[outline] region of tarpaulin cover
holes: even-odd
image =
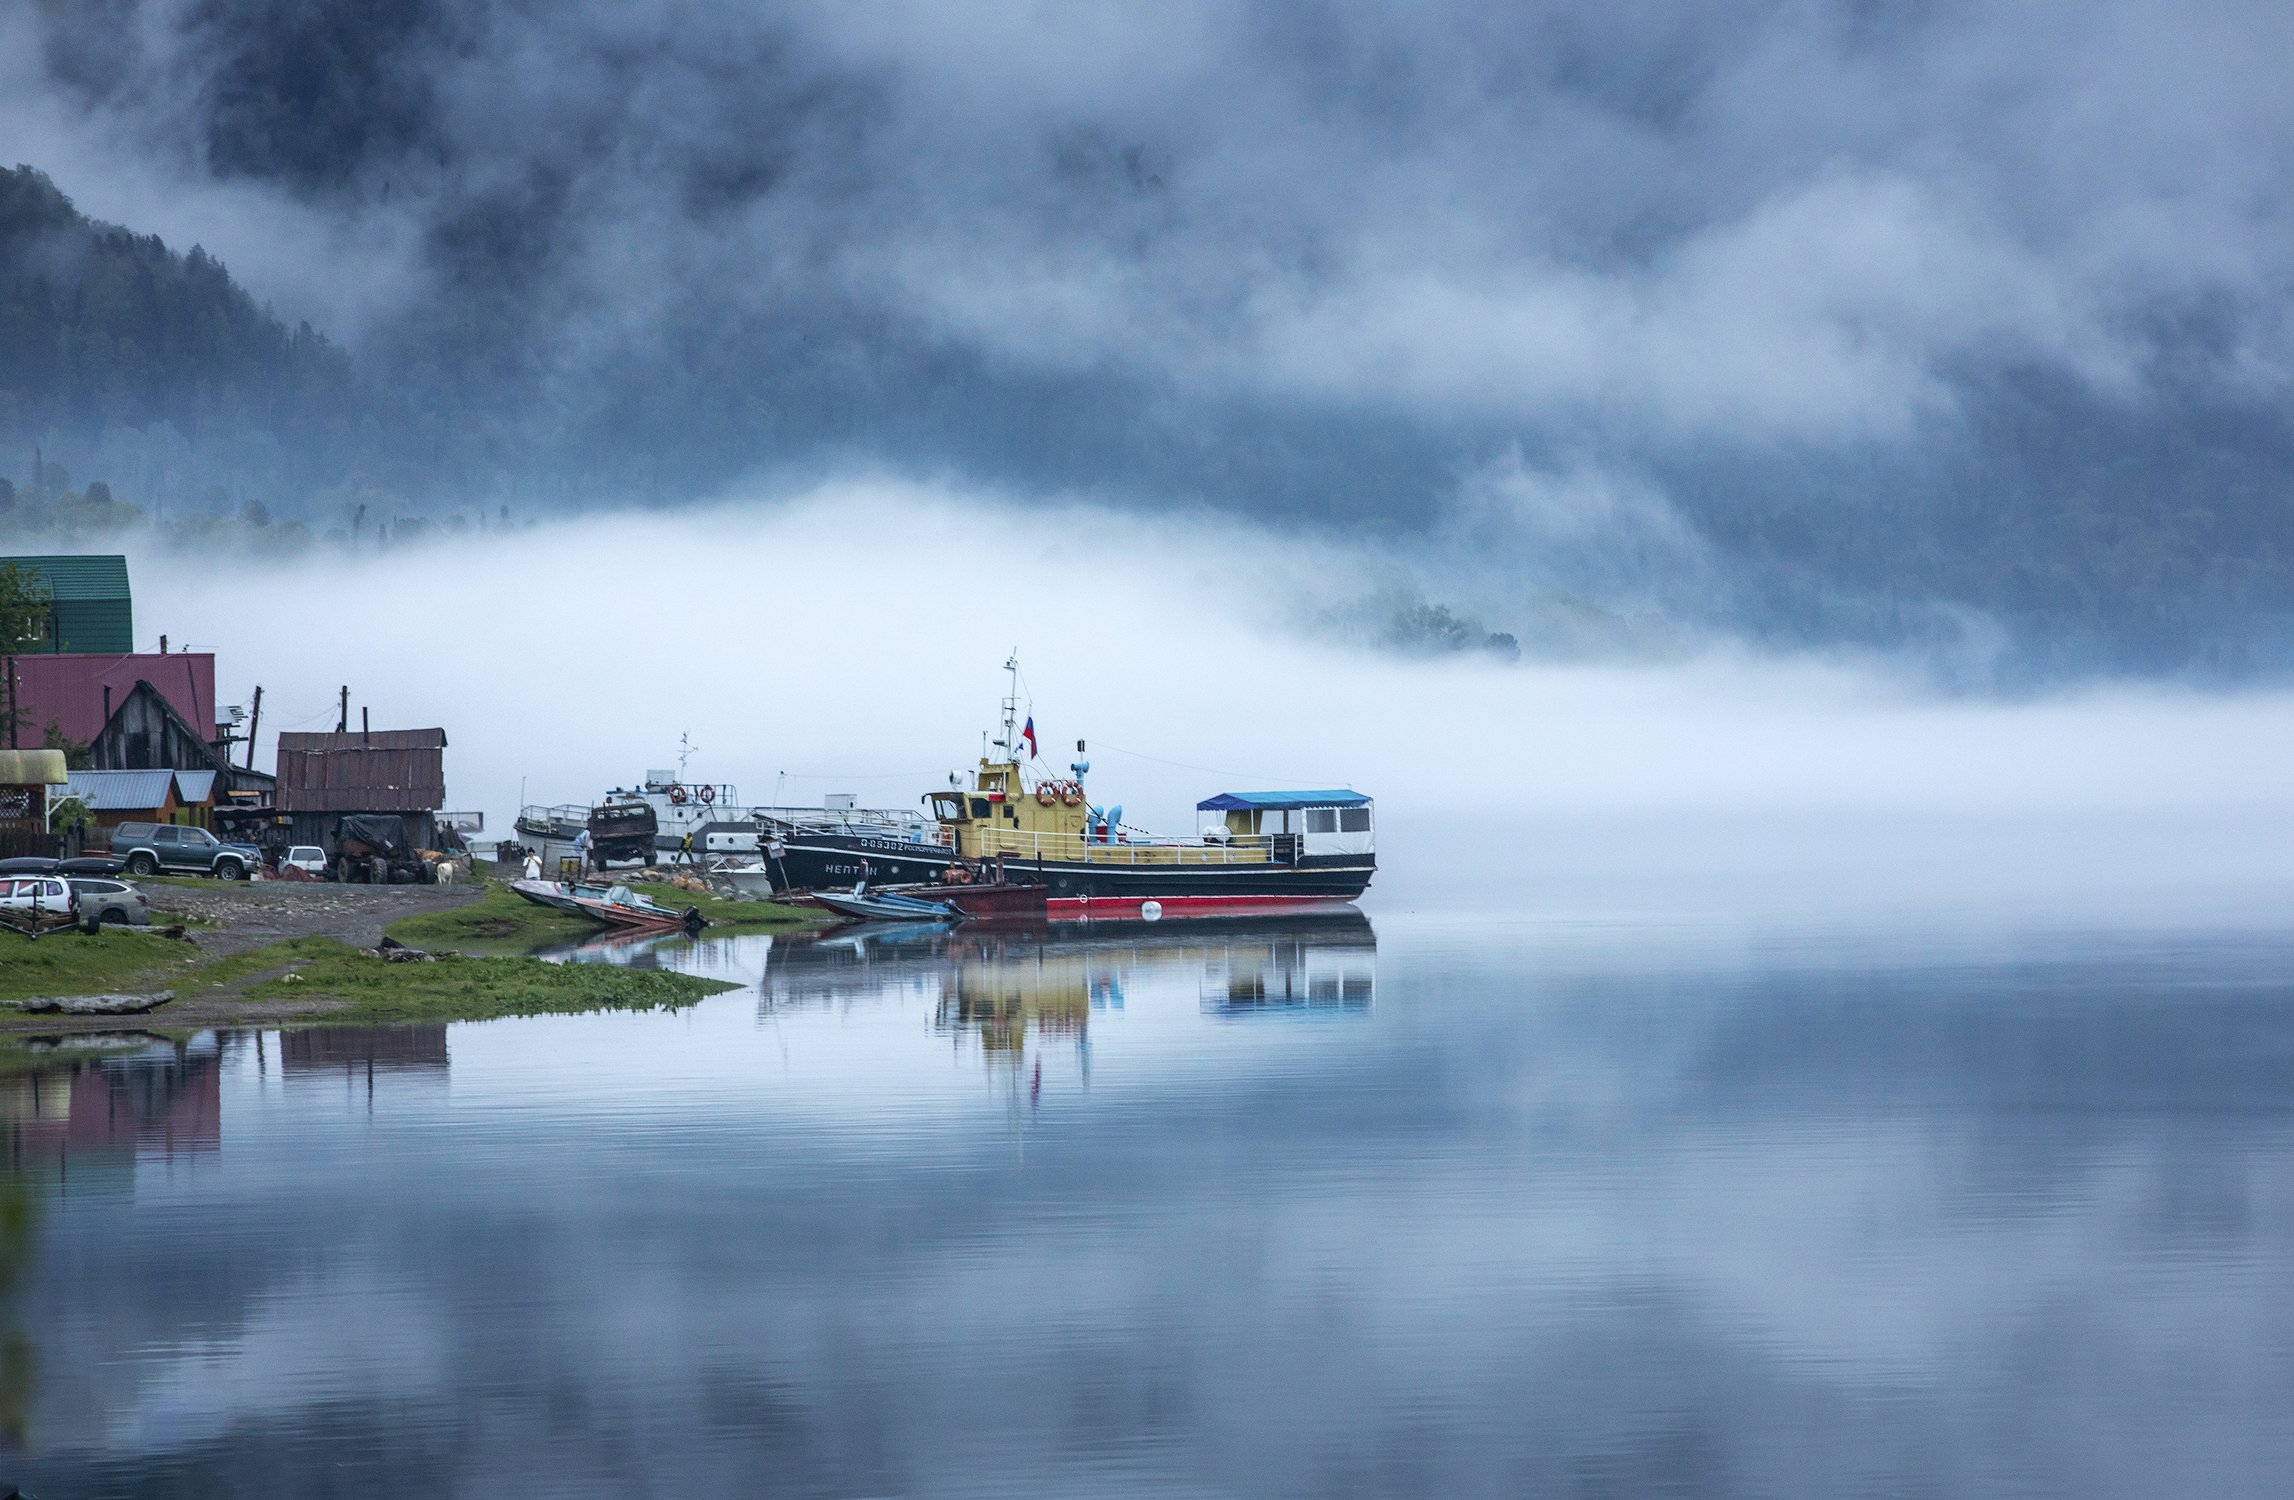
[[[380,853],[387,858],[395,858],[406,852],[409,846],[404,824],[399,817],[388,815],[355,815],[342,818],[336,825],[336,839],[339,851],[342,846],[354,843],[364,845]]]

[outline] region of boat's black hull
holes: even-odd
[[[1362,896],[1375,872],[1374,855],[1306,857],[1295,862],[1186,864],[1005,860],[1004,869],[1008,881],[1043,885],[1052,902],[1347,902]],[[943,846],[839,834],[790,837],[766,851],[766,867],[775,890],[804,890],[848,886],[865,880],[872,885],[934,882],[958,859]]]

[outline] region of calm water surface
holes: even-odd
[[[739,939],[595,951],[582,959],[694,968],[744,986],[686,1012],[200,1038],[12,1056],[6,1076],[8,1333],[0,1389],[24,1443],[0,1471],[37,1496],[586,1495],[2241,1495],[2285,1492],[2294,1454],[2294,935],[1780,928],[1381,920],[989,938],[902,931],[809,942]]]

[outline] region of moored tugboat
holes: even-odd
[[[783,891],[863,884],[997,885],[1041,888],[1046,916],[1053,920],[1159,920],[1179,917],[1260,915],[1342,905],[1360,897],[1376,872],[1372,799],[1350,789],[1222,793],[1199,802],[1197,810],[1218,816],[1194,838],[1157,837],[1123,824],[1121,807],[1094,804],[1084,784],[1090,764],[1079,756],[1065,779],[1040,774],[1033,720],[1017,729],[1016,660],[1013,690],[1003,700],[1003,734],[983,756],[971,784],[925,795],[932,823],[901,838],[882,828],[777,821],[765,830],[764,863],[774,889]]]

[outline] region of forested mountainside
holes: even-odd
[[[338,481],[373,415],[349,358],[306,323],[290,328],[233,281],[225,267],[198,247],[179,253],[152,236],[89,220],[39,170],[23,165],[0,173],[0,434],[9,450],[0,474],[29,476],[31,450],[47,444],[56,459],[110,461],[113,483],[192,498],[219,488],[275,499]]]

